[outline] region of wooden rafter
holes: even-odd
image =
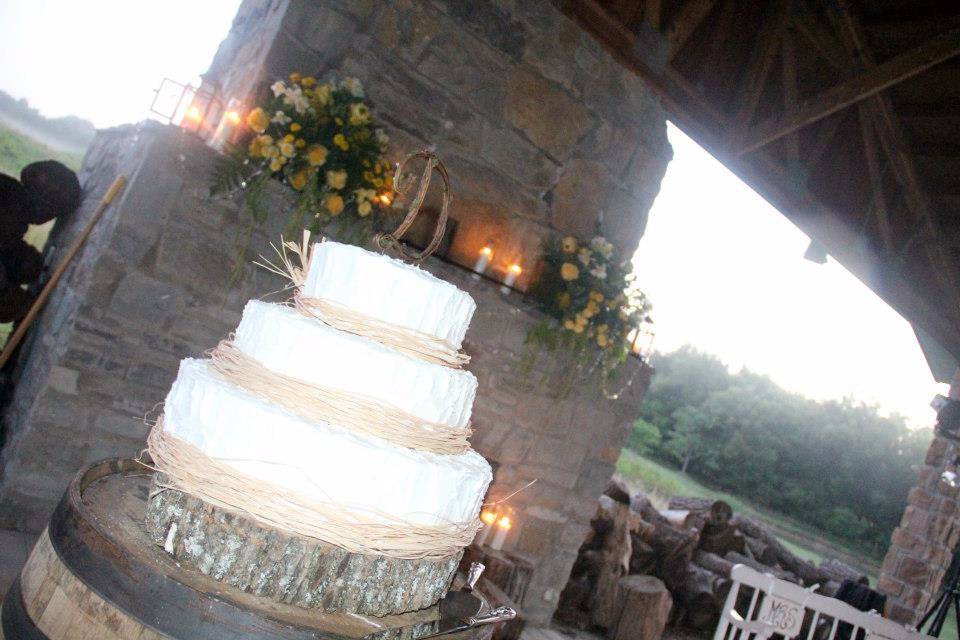
[[[904,190],[906,204],[917,219],[920,234],[923,240],[923,250],[943,293],[951,299],[955,306],[960,306],[960,275],[950,257],[932,213],[932,206],[915,166],[909,147],[898,118],[888,97],[877,94],[864,105],[864,109],[873,120],[879,139],[893,170]],[[868,71],[878,69],[861,26],[845,0],[834,0],[839,13],[840,32],[843,43]],[[953,30],[944,35],[956,34],[960,39],[960,30]]]
[[[784,113],[789,115],[795,112],[800,101],[797,72],[795,42],[792,30],[786,29],[782,36],[781,58],[782,70],[781,82],[783,95]],[[795,132],[788,135],[786,141],[787,156],[790,162],[799,165],[800,161],[800,149],[799,136]]]
[[[872,118],[866,106],[862,104],[857,106],[866,163],[873,193],[873,201],[872,208],[884,247],[889,255],[894,255],[894,241],[891,229],[882,171],[880,161],[880,152],[878,148],[876,134]]]
[[[734,126],[729,135],[739,137],[752,120],[773,64],[779,50],[791,4],[790,0],[780,0],[768,4],[751,57],[746,73],[743,75],[737,96],[738,108],[733,120]]]
[[[665,35],[671,46],[671,60],[678,53],[689,38],[712,10],[717,0],[686,0],[681,6],[677,14],[666,29]]]
[[[960,28],[943,34],[908,52],[897,56],[882,64],[867,68],[864,72],[837,85],[805,101],[796,114],[783,118],[773,118],[757,126],[739,152],[749,153],[799,129],[858,102],[875,95],[948,59],[960,54]]]
[[[656,31],[660,32],[661,16],[661,8],[662,10],[661,0],[645,0],[644,5],[644,19],[649,26]]]

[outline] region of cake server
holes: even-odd
[[[439,604],[439,608],[441,619],[451,618],[459,620],[465,620],[478,614],[482,607],[482,601],[472,593],[481,575],[485,569],[485,565],[474,561],[470,566],[464,586],[459,590],[449,590]]]
[[[431,638],[453,634],[476,627],[511,620],[515,618],[517,614],[513,608],[505,606],[501,606],[481,615],[476,615],[462,620],[453,618],[440,618],[437,632],[435,632],[421,637],[417,640],[424,640]]]

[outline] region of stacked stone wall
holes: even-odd
[[[143,417],[156,414],[183,357],[200,357],[238,324],[243,303],[256,296],[279,300],[280,280],[260,269],[248,268],[242,281],[229,288],[234,242],[245,218],[235,201],[209,197],[208,176],[216,156],[199,140],[172,127],[147,125],[100,132],[82,171],[87,196],[78,216],[52,236],[61,253],[118,172],[130,177],[128,188],[108,212],[42,314],[23,353],[13,400],[3,417],[6,440],[0,455],[0,526],[39,532],[76,469],[103,457],[135,455],[143,448],[147,427]],[[527,557],[536,568],[524,605],[531,620],[547,621],[552,613],[602,491],[642,401],[652,371],[635,359],[629,360],[623,379],[606,390],[581,381],[566,395],[557,391],[564,381],[551,371],[565,371],[570,364],[545,353],[527,374],[521,368],[526,331],[542,318],[516,293],[502,294],[499,285],[451,264],[431,259],[424,267],[472,294],[479,307],[464,343],[480,385],[474,410],[474,447],[497,468],[491,497],[498,499],[536,479],[534,484],[509,500],[516,520],[504,548]],[[290,194],[277,184],[269,186],[266,203],[277,215],[253,236],[251,254],[268,254],[281,233],[292,204]]]

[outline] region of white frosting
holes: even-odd
[[[422,332],[445,340],[459,350],[476,306],[471,297],[456,287],[415,266],[352,246],[328,241],[315,244],[306,282],[302,290],[304,296],[328,300],[387,323]]]
[[[403,448],[377,439],[363,438],[325,423],[307,421],[286,410],[246,392],[216,375],[205,360],[185,359],[181,364],[178,376],[166,398],[164,417],[164,430],[242,472],[321,501],[327,501],[360,510],[377,510],[421,524],[468,521],[476,517],[492,475],[489,464],[473,450],[457,455],[443,455]]]
[[[373,340],[342,332],[319,321],[306,317],[287,306],[252,300],[246,306],[233,342],[239,349],[271,370],[313,384],[375,398],[427,421],[461,427],[468,425],[477,386],[477,380],[471,373],[432,363],[400,353]]]

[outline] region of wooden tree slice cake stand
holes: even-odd
[[[332,613],[357,613],[380,616],[419,610],[436,604],[449,588],[463,551],[441,560],[408,560],[353,553],[329,544],[264,526],[249,518],[212,505],[200,499],[173,489],[161,488],[158,483],[165,484],[163,474],[156,474],[146,508],[146,531],[153,542],[164,547],[179,563],[247,593],[285,603]]]
[[[168,639],[213,640],[301,640],[369,638],[379,640],[414,640],[438,629],[438,606],[399,615],[379,617],[342,613],[326,613],[260,597],[215,580],[177,560],[155,543],[145,530],[143,517],[154,473],[131,459],[115,459],[96,464],[81,472],[71,484],[5,600],[0,613],[0,638],[33,640],[87,638],[107,640],[153,640]],[[455,640],[483,640],[493,629],[486,625],[445,637]],[[407,577],[412,590],[418,589],[412,575]]]

